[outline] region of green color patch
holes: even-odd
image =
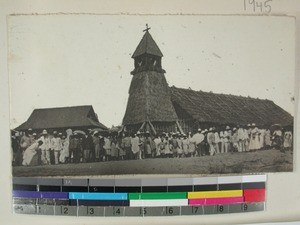
[[[129,193],[129,200],[149,199],[187,199],[187,192],[155,192],[151,193]]]

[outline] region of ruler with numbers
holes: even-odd
[[[81,179],[25,178],[17,177],[13,179],[13,209],[14,213],[26,214],[68,216],[100,216],[104,217],[119,216],[166,216],[199,215],[252,212],[265,210],[265,197],[266,175],[249,175],[243,176],[204,177],[194,178],[153,178],[131,179]]]

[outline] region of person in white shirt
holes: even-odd
[[[160,149],[160,145],[162,141],[160,137],[157,135],[156,134],[154,141],[156,149],[156,157],[160,157],[161,155]]]
[[[199,128],[197,133],[194,134],[193,137],[192,136],[194,143],[195,141],[197,155],[200,157],[202,153],[202,148],[201,144],[204,140],[204,134],[202,133],[200,128]]]
[[[188,157],[189,155],[189,150],[188,152],[189,144],[189,139],[188,139],[186,134],[183,134],[182,137],[183,137],[182,142],[182,146],[183,152],[185,157]]]
[[[220,153],[221,145],[221,140],[218,132],[214,126],[213,128],[215,139],[215,146],[216,154],[219,154]]]
[[[40,140],[44,143],[40,146],[41,152],[41,162],[44,164],[48,164],[46,165],[50,164],[50,156],[49,152],[50,148],[50,138],[49,138],[47,130],[43,130],[42,132],[42,136],[37,140]]]
[[[238,127],[237,131],[238,143],[238,151],[240,152],[244,152],[245,150],[245,140],[244,129],[240,126],[236,126]]]
[[[55,164],[55,149],[57,149],[57,139],[56,141],[57,135],[57,131],[53,131],[53,132],[52,136],[48,137],[50,138],[50,148],[49,153],[50,163],[51,165]]]
[[[229,132],[228,132],[230,129],[229,125],[228,127],[227,125],[225,129],[221,134],[222,144],[222,148],[221,152],[223,153],[227,153],[229,149],[230,141]]]
[[[209,127],[209,131],[207,135],[207,141],[209,145],[209,150],[210,156],[212,156],[216,153],[215,146],[215,137],[212,126],[210,129]]]
[[[292,150],[293,140],[293,136],[291,131],[289,130],[288,130],[284,133],[283,148],[285,151],[288,150]]]
[[[23,156],[23,160],[22,165],[26,166],[33,165],[31,162],[34,156],[36,155],[39,148],[43,143],[41,140],[35,142],[26,149]]]
[[[252,151],[250,150],[254,151],[260,149],[259,136],[259,132],[258,128],[257,128],[255,123],[253,123],[252,126],[251,134],[250,135],[250,139],[249,150]]]
[[[54,150],[54,152],[55,164],[59,164],[59,155],[62,149],[62,143],[61,138],[62,134],[60,133],[59,132],[58,136],[54,137],[52,140],[53,143],[52,146]]]
[[[244,148],[245,146],[244,150],[245,152],[249,151],[249,138],[248,131],[245,126],[243,130],[244,140]]]
[[[133,153],[134,159],[139,159],[139,154],[140,148],[139,143],[140,145],[139,140],[140,140],[138,136],[137,135],[136,133],[134,136],[134,137],[131,138],[131,149]]]

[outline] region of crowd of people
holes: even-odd
[[[270,129],[258,128],[255,123],[244,126],[237,126],[232,128],[226,125],[223,129],[212,127],[205,129],[198,129],[195,134],[189,133],[188,134],[177,132],[167,133],[163,133],[159,135],[153,135],[148,131],[142,133],[139,131],[133,135],[128,132],[115,132],[111,133],[107,132],[102,133],[94,130],[80,131],[73,131],[69,129],[64,132],[53,131],[51,133],[45,130],[38,134],[31,129],[26,132],[14,132],[12,136],[13,165],[17,166],[40,165],[52,165],[66,163],[75,163],[96,162],[118,160],[128,160],[152,158],[175,158],[211,156],[233,152],[245,152],[261,150],[265,150],[273,148],[283,151],[292,150],[293,144],[293,138],[292,131],[288,129],[284,130],[280,127],[272,131]]]

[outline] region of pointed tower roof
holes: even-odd
[[[145,33],[142,39],[136,49],[132,56],[132,58],[134,58],[141,55],[146,53],[149,54],[157,56],[162,57],[163,55],[158,46],[155,42],[151,35],[150,34],[147,28],[145,32]]]

